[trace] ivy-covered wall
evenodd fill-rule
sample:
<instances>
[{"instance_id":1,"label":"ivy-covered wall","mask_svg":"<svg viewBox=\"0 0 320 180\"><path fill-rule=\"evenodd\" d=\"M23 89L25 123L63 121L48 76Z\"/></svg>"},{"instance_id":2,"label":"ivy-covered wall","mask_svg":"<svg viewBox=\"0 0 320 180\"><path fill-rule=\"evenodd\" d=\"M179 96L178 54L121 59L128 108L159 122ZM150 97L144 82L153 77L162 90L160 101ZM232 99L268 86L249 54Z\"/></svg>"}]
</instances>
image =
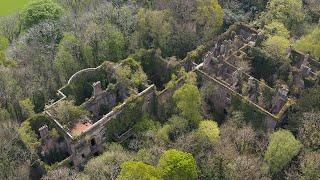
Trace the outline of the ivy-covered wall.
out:
<instances>
[{"instance_id":1,"label":"ivy-covered wall","mask_svg":"<svg viewBox=\"0 0 320 180\"><path fill-rule=\"evenodd\" d=\"M62 90L64 94L71 98L75 100L75 104L78 105L82 104L86 99L91 97L93 89L92 88L92 84L95 82L100 81L102 85L103 89L106 89L109 83L108 78L108 72L107 72L102 68L95 71L80 74L69 84Z\"/></svg>"},{"instance_id":2,"label":"ivy-covered wall","mask_svg":"<svg viewBox=\"0 0 320 180\"><path fill-rule=\"evenodd\" d=\"M114 140L115 136L119 136L124 133L129 129L133 127L135 123L142 118L143 114L142 110L142 106L144 102L144 98L143 97L139 97L139 98L133 100L127 103L120 114L114 119L107 123L106 127L106 131L107 139L110 140Z\"/></svg>"},{"instance_id":3,"label":"ivy-covered wall","mask_svg":"<svg viewBox=\"0 0 320 180\"><path fill-rule=\"evenodd\" d=\"M42 126L47 125L50 131L51 130L54 128L54 124L53 123L48 116L42 114L38 114L28 119L24 122L20 125L22 126L18 129L21 138L25 143L30 150L36 150L41 145L39 133L38 131Z\"/></svg>"},{"instance_id":4,"label":"ivy-covered wall","mask_svg":"<svg viewBox=\"0 0 320 180\"><path fill-rule=\"evenodd\" d=\"M230 108L231 110L235 110L243 112L244 117L246 122L252 124L255 129L264 130L266 129L266 115L264 114L260 111L255 108L254 108L246 101L242 99L238 96L234 95L232 95L231 100L231 104Z\"/></svg>"}]
</instances>

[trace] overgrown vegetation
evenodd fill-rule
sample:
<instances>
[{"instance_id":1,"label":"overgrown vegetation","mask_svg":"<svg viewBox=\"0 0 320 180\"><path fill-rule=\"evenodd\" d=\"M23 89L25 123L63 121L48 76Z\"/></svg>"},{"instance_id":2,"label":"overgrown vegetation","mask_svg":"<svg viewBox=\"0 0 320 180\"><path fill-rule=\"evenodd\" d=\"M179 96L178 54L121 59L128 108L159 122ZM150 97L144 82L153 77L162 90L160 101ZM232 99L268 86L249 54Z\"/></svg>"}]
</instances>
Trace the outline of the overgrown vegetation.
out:
<instances>
[{"instance_id":1,"label":"overgrown vegetation","mask_svg":"<svg viewBox=\"0 0 320 180\"><path fill-rule=\"evenodd\" d=\"M289 54L289 47L308 54L318 62L320 57L319 31L320 4L318 0L153 0L118 1L88 0L79 1L57 0L33 0L16 14L0 17L0 138L0 179L62 179L227 179L320 179L320 105L319 72L307 76L300 67L304 58L296 54ZM236 95L231 95L231 101L226 101L227 91L216 84L208 83L194 73L186 72L192 69L193 63L202 63L207 51L214 49L214 40L231 25L239 21L260 30L264 37L246 49L248 62L246 62L247 73L260 80L259 94L255 97L264 103L256 102L266 109L270 110L275 100L275 92L266 87L264 83L276 89L282 84L289 85L289 95L296 103L285 112L284 119L271 131L267 129L273 123L265 112L252 106L248 101ZM47 104L60 98L56 93L59 88L68 97L48 110L68 131L82 119L90 118L90 114L82 106L93 94L92 84L101 81L102 90L113 91L116 104L112 112L123 110L116 118L108 122L104 131L107 141L102 154L91 158L79 169L65 165L70 161L54 164L69 155L56 150L45 152L52 143L58 142L60 146L64 146L64 136L54 122L43 112ZM154 101L147 103L148 99L136 96L151 84L155 84L158 91L153 95ZM39 129L48 125L49 136L55 141L46 141L41 138ZM99 118L108 113L110 108L99 104ZM248 86L241 87L242 94L248 98ZM148 104L152 113L146 113L142 110ZM46 165L37 162L38 156ZM320 67L313 64L312 70ZM1 2L0 15L4 6ZM46 167L41 170L36 165ZM118 106L125 101L124 107ZM75 75L80 69L86 69Z\"/></svg>"}]
</instances>

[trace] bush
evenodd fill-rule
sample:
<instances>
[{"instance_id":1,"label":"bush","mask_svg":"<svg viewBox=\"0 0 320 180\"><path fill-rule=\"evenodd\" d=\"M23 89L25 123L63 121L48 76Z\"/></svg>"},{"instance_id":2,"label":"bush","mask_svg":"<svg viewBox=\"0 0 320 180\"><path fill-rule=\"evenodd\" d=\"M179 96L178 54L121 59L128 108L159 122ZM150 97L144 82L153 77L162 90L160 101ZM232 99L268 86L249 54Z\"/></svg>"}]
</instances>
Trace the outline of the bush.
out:
<instances>
[{"instance_id":1,"label":"bush","mask_svg":"<svg viewBox=\"0 0 320 180\"><path fill-rule=\"evenodd\" d=\"M89 161L85 166L84 170L84 174L88 175L90 179L116 179L120 172L120 165L125 162L131 160L131 154L127 151L125 151L121 145L117 144L110 144L102 155L99 156L91 159Z\"/></svg>"},{"instance_id":2,"label":"bush","mask_svg":"<svg viewBox=\"0 0 320 180\"><path fill-rule=\"evenodd\" d=\"M72 101L61 101L58 106L54 109L53 110L53 114L60 122L61 123L69 128L73 128L72 127L81 117L89 114L84 108L77 106L74 105Z\"/></svg>"},{"instance_id":3,"label":"bush","mask_svg":"<svg viewBox=\"0 0 320 180\"><path fill-rule=\"evenodd\" d=\"M57 4L51 0L37 0L32 2L22 11L22 15L21 18L23 27L26 29L41 22L45 20L56 20L61 16L62 12L62 8Z\"/></svg>"},{"instance_id":4,"label":"bush","mask_svg":"<svg viewBox=\"0 0 320 180\"><path fill-rule=\"evenodd\" d=\"M20 137L26 145L30 150L35 150L39 147L41 143L38 139L38 137L36 133L32 129L31 124L30 126L30 121L27 120L21 124L21 126L18 131L20 136Z\"/></svg>"},{"instance_id":5,"label":"bush","mask_svg":"<svg viewBox=\"0 0 320 180\"><path fill-rule=\"evenodd\" d=\"M289 40L284 37L280 36L271 36L265 41L263 45L264 45L264 50L269 53L274 57L278 59L279 60L284 60L286 55L286 51L290 44Z\"/></svg>"},{"instance_id":6,"label":"bush","mask_svg":"<svg viewBox=\"0 0 320 180\"><path fill-rule=\"evenodd\" d=\"M273 133L270 138L270 142L266 152L265 155L265 159L267 162L269 166L270 170L272 174L275 174L282 170L292 159L294 157L299 153L301 147L301 143L297 140L295 138L292 134L291 132L284 130L280 130L278 131Z\"/></svg>"},{"instance_id":7,"label":"bush","mask_svg":"<svg viewBox=\"0 0 320 180\"><path fill-rule=\"evenodd\" d=\"M205 120L200 122L199 127L197 131L197 134L199 138L203 138L208 140L208 141L212 143L216 143L219 139L219 137L220 131L217 123L211 120Z\"/></svg>"},{"instance_id":8,"label":"bush","mask_svg":"<svg viewBox=\"0 0 320 180\"><path fill-rule=\"evenodd\" d=\"M142 162L136 162L128 161L130 162L126 162L121 165L121 170L120 174L118 178L120 180L134 180L132 179L139 180L156 180L161 179L161 175L160 171L156 168L150 165L148 165Z\"/></svg>"},{"instance_id":9,"label":"bush","mask_svg":"<svg viewBox=\"0 0 320 180\"><path fill-rule=\"evenodd\" d=\"M319 59L320 57L320 28L316 28L309 34L305 36L304 36L294 44L294 47L299 50L305 53L310 53L314 56Z\"/></svg>"},{"instance_id":10,"label":"bush","mask_svg":"<svg viewBox=\"0 0 320 180\"><path fill-rule=\"evenodd\" d=\"M41 143L39 140L38 130L42 127L42 126L47 125L50 131L51 130L54 128L54 125L49 117L45 115L41 114L37 114L31 117L21 124L21 126L18 130L19 133L21 138L27 146L29 149L33 150L37 149L40 145Z\"/></svg>"},{"instance_id":11,"label":"bush","mask_svg":"<svg viewBox=\"0 0 320 180\"><path fill-rule=\"evenodd\" d=\"M195 85L187 84L183 86L174 93L173 98L178 108L181 112L181 115L189 121L189 125L193 128L198 126L198 124L201 119L202 118L200 113L201 99L200 93L198 89Z\"/></svg>"},{"instance_id":12,"label":"bush","mask_svg":"<svg viewBox=\"0 0 320 180\"><path fill-rule=\"evenodd\" d=\"M158 166L161 170L163 174L163 178L165 179L186 180L193 180L197 178L197 170L196 163L192 155L193 154L187 153L173 149L170 150L166 151L161 157L159 161Z\"/></svg>"}]
</instances>

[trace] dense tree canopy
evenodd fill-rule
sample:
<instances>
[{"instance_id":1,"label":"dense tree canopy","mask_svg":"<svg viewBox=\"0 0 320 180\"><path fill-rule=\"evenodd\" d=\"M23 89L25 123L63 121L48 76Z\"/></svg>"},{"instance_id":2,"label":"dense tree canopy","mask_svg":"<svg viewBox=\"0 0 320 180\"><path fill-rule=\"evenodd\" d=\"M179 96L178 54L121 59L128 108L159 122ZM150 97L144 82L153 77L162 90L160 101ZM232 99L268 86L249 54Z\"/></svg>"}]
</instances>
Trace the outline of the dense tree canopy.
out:
<instances>
[{"instance_id":1,"label":"dense tree canopy","mask_svg":"<svg viewBox=\"0 0 320 180\"><path fill-rule=\"evenodd\" d=\"M270 0L267 6L267 11L265 15L265 19L267 22L273 20L277 20L285 24L287 28L291 29L299 26L298 24L302 23L304 18L304 15L302 7L303 6L302 1L303 0Z\"/></svg>"},{"instance_id":2,"label":"dense tree canopy","mask_svg":"<svg viewBox=\"0 0 320 180\"><path fill-rule=\"evenodd\" d=\"M309 53L317 58L320 58L320 38L319 40L320 34L320 28L315 28L311 33L304 36L299 39L294 45L294 47L303 52L308 53Z\"/></svg>"},{"instance_id":3,"label":"dense tree canopy","mask_svg":"<svg viewBox=\"0 0 320 180\"><path fill-rule=\"evenodd\" d=\"M0 179L40 179L93 179L283 179L319 179L320 109L319 66L316 62L306 63L303 55L295 52L309 53L311 57L320 62L320 30L319 26L320 0L121 0L34 0L14 14L0 17L0 138ZM87 122L94 123L109 112L117 117L109 121L105 127L97 126L82 135L74 137L76 155L84 161L79 167L70 166L75 156L50 165L48 159L63 159L69 154L61 155L55 150L46 151L53 146L75 153L66 142L69 138L52 126L54 121L42 112L46 109L70 133L75 123ZM261 113L261 108L275 115L280 115L275 111L277 90L282 84L288 86L288 96L293 104L284 111L281 123L273 121L269 113ZM102 85L102 101L96 95L89 100L98 102L99 118L84 104L92 95L92 84L99 80ZM235 81L234 67L243 70L239 92L243 97L231 95L230 91ZM68 97L49 110L45 108L62 97L56 91L65 86L62 90ZM40 137L39 128L48 124L50 139ZM204 61L208 51L212 51L220 61ZM77 75L71 84L65 85L70 77L80 69L87 69ZM247 73L261 81L249 86ZM208 80L199 70L204 71L216 80ZM106 107L101 101L113 102L114 107ZM98 140L94 143L87 135L89 131ZM196 71L194 63L203 63L203 67ZM238 51L241 42L249 43ZM153 83L156 87L143 91ZM228 51L223 53L221 42ZM290 55L288 46L294 49ZM213 65L218 69L205 68ZM312 69L305 68L302 63ZM269 85L273 90L264 85Z\"/></svg>"}]
</instances>

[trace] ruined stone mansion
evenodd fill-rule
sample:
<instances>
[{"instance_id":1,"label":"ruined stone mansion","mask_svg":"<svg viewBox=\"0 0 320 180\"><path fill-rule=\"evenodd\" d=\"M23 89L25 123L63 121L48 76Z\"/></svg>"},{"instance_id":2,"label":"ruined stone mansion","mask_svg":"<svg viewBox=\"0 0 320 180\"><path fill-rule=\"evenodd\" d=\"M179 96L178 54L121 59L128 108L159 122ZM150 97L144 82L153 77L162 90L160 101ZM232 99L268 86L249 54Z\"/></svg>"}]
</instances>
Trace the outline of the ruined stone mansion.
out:
<instances>
[{"instance_id":1,"label":"ruined stone mansion","mask_svg":"<svg viewBox=\"0 0 320 180\"><path fill-rule=\"evenodd\" d=\"M194 51L195 57L189 54L183 61L182 59L180 66L197 74L200 84L213 83L219 86L223 95L223 101L219 103L222 108L226 108L230 105L232 98L239 98L253 108L265 115L266 119L265 122L267 127L271 129L281 122L290 106L294 103L294 98L289 96L290 87L286 84L282 84L275 88L270 87L266 83L259 80L252 76L248 70L238 62L247 62L249 58L248 51L257 43L265 38L263 34L243 24L239 23L230 27L230 29L222 35ZM139 114L147 113L156 117L161 115L164 111L162 106L172 98L174 91L184 84L184 77L180 77L175 84L175 86L167 88L159 92L155 86L151 83L135 94L131 94L124 91L118 90L116 94L113 89L103 88L101 81L97 81L92 84L92 96L80 105L91 113L85 118L80 120L74 125L72 129L66 129L49 111L69 96L64 91L67 85L58 91L59 98L55 102L51 102L45 109L44 113L49 116L54 123L57 130L62 134L65 141L65 146L63 146L71 157L67 158L76 166L80 165L86 161L89 157L103 151L103 145L110 140L121 142L132 135L132 124L129 123L118 132L111 133L112 139L108 133L110 130L109 124L117 122L124 114L129 107L130 103L137 102ZM315 84L319 84L317 72L320 70L320 64L308 55L305 55L289 47L288 50L288 58L295 59L292 62L296 71L292 72L294 79L294 84L298 87L305 88L305 78L311 78L315 79ZM80 76L97 71L104 67L100 66L99 67L86 69L78 72L69 79L68 84L72 84ZM40 137L45 141L49 141L48 134L48 126L45 125L39 129ZM105 107L106 113L101 114L101 106ZM265 98L266 92L271 98ZM108 73L113 74L112 69ZM118 65L112 67L116 69Z\"/></svg>"}]
</instances>

